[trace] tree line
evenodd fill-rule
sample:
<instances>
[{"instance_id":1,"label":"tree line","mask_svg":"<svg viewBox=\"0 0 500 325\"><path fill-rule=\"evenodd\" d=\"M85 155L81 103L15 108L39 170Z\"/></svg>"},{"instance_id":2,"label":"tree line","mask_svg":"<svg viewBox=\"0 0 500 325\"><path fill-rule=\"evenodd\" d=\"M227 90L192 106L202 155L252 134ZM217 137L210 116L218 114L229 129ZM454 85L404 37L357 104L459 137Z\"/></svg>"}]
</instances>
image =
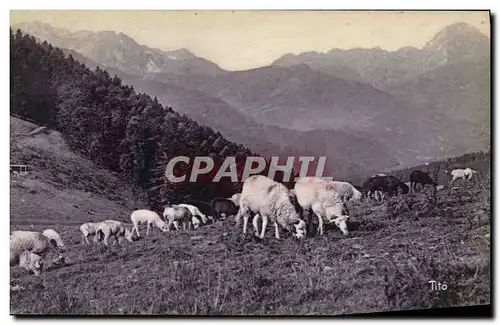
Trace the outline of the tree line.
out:
<instances>
[{"instance_id":1,"label":"tree line","mask_svg":"<svg viewBox=\"0 0 500 325\"><path fill-rule=\"evenodd\" d=\"M10 98L11 114L45 125L62 133L71 149L81 153L96 163L121 174L147 192L152 208L158 208L167 201L185 198L208 200L214 197L227 197L241 190L241 184L226 178L217 183L211 181L213 173L194 182L170 183L165 176L165 168L169 159L178 156L199 156L210 156L218 167L228 155L235 157L240 171L246 156L258 156L243 146L229 141L219 133L177 112L170 107L163 107L157 99L135 91L133 87L123 84L120 78L109 75L104 69L97 67L94 72L68 54L67 58L62 50L46 42L39 42L33 37L18 30L15 34L10 29ZM189 166L178 165L185 170L189 180Z\"/></svg>"}]
</instances>

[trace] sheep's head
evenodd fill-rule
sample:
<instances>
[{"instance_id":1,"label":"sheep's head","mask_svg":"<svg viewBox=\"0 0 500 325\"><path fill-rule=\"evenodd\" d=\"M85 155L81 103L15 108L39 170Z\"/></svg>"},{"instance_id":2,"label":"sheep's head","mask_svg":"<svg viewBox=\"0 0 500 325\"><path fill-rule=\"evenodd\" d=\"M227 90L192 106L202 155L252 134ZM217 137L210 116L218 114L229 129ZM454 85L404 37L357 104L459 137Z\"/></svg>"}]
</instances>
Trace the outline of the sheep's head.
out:
<instances>
[{"instance_id":1,"label":"sheep's head","mask_svg":"<svg viewBox=\"0 0 500 325\"><path fill-rule=\"evenodd\" d=\"M130 242L131 244L134 240L133 239L133 233L130 229L126 228L125 231L125 236L126 240Z\"/></svg>"},{"instance_id":2,"label":"sheep's head","mask_svg":"<svg viewBox=\"0 0 500 325\"><path fill-rule=\"evenodd\" d=\"M165 222L161 220L157 222L156 225L161 231L166 232L169 230L168 224Z\"/></svg>"},{"instance_id":3,"label":"sheep's head","mask_svg":"<svg viewBox=\"0 0 500 325\"><path fill-rule=\"evenodd\" d=\"M353 200L357 201L362 199L363 195L362 192L354 188L353 189Z\"/></svg>"},{"instance_id":4,"label":"sheep's head","mask_svg":"<svg viewBox=\"0 0 500 325\"><path fill-rule=\"evenodd\" d=\"M194 229L198 229L200 226L200 220L197 218L193 216L191 219L191 221L193 225Z\"/></svg>"},{"instance_id":5,"label":"sheep's head","mask_svg":"<svg viewBox=\"0 0 500 325\"><path fill-rule=\"evenodd\" d=\"M300 219L293 223L294 230L293 235L295 237L298 239L302 239L302 238L306 237L307 231L306 224L304 220Z\"/></svg>"},{"instance_id":6,"label":"sheep's head","mask_svg":"<svg viewBox=\"0 0 500 325\"><path fill-rule=\"evenodd\" d=\"M344 215L339 216L339 217L329 220L330 223L334 223L342 232L345 236L346 235L348 234L347 223L349 216L345 215Z\"/></svg>"}]
</instances>

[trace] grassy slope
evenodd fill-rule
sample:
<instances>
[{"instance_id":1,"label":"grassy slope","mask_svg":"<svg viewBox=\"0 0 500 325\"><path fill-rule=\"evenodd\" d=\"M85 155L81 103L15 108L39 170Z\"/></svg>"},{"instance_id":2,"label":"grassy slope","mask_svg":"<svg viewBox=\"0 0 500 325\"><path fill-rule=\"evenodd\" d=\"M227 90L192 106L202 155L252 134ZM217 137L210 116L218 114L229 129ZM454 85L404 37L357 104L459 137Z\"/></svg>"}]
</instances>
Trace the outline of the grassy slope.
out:
<instances>
[{"instance_id":1,"label":"grassy slope","mask_svg":"<svg viewBox=\"0 0 500 325\"><path fill-rule=\"evenodd\" d=\"M36 126L11 118L11 163L27 162L34 170L28 177L11 178L11 229L42 229L50 227L59 230L68 246L68 265L58 268L52 267L40 279L16 267L11 268L11 285L20 284L26 290L11 292L11 312L17 314L63 314L270 314L338 314L489 303L490 240L484 235L489 233L490 204L489 171L483 171L481 180L455 189L447 188L439 192L435 213L423 214L427 193L410 194L403 201L395 199L389 203L362 202L351 207L351 235L344 237L334 229L328 230L323 238L311 238L298 242L289 237L278 241L273 238L273 229L269 228L266 239L261 241L251 236L243 237L229 220L193 230L161 234L156 230L146 238L125 246L99 247L82 245L77 225L85 221L110 218L127 219L130 212L141 204L134 201L127 185L108 172L93 165L82 157L71 153L57 133L43 134L30 138L20 136ZM430 292L430 279L448 284L448 291ZM403 209L396 213L389 213L397 208Z\"/></svg>"}]
</instances>

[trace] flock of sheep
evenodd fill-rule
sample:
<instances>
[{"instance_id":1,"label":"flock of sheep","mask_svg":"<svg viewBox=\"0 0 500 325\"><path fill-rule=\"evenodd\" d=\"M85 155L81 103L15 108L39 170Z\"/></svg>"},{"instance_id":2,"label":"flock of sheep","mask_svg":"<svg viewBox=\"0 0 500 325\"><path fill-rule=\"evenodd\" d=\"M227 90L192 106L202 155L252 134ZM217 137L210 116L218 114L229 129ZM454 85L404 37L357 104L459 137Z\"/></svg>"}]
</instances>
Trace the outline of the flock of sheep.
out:
<instances>
[{"instance_id":1,"label":"flock of sheep","mask_svg":"<svg viewBox=\"0 0 500 325\"><path fill-rule=\"evenodd\" d=\"M172 226L179 231L181 223L184 230L192 227L197 230L201 225L233 215L239 228L243 219L243 234L247 233L248 223L251 218L254 234L264 239L268 223L274 224L275 238L280 239L280 228L289 231L296 238L305 238L310 232L314 216L318 223L317 232L321 237L324 232L324 222L335 225L344 235L348 235L347 222L349 218L346 202L360 200L365 197L405 194L410 190L416 190L418 184L439 186L427 173L416 170L411 173L409 184L402 182L395 177L382 174L373 175L364 182L362 187L354 186L347 182L334 181L316 177L305 177L298 180L293 189L289 189L283 184L261 175L254 175L245 180L241 193L237 193L230 198L216 198L209 204L205 202L192 200L181 204L168 204L164 209L162 219L157 212L143 209L133 211L130 217L133 226L130 230L124 222L113 220L83 223L79 228L82 235L82 242L90 244L88 238L93 235L95 244L102 241L108 247L108 241L112 236L119 245L124 240L134 242L134 232L139 236L139 225L147 225L146 236L152 226L164 232L170 231ZM64 263L65 246L59 234L54 229L48 229L42 232L26 231L13 231L10 236L10 264L19 266L38 275L47 263L51 254L56 254L55 264ZM470 180L477 172L469 168L452 170L450 184L459 179Z\"/></svg>"}]
</instances>

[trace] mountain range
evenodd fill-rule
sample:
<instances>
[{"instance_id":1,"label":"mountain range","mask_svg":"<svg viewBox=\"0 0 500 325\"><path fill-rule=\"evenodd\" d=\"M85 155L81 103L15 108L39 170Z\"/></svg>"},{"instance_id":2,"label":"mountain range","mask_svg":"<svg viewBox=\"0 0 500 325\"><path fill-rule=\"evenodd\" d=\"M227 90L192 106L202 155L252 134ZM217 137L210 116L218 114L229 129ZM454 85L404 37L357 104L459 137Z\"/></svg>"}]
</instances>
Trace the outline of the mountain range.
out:
<instances>
[{"instance_id":1,"label":"mountain range","mask_svg":"<svg viewBox=\"0 0 500 325\"><path fill-rule=\"evenodd\" d=\"M194 119L219 131L230 140L244 144L256 152L265 154L297 152L301 154L327 155L335 171L342 174L417 164L430 159L437 159L488 148L490 139L490 39L473 27L464 23L453 24L440 31L421 49L406 47L393 52L380 49L333 49L325 53L307 52L296 55L287 53L269 66L243 71L225 71L212 62L196 56L187 50L164 51L141 45L122 33L80 31L75 33L36 22L11 26L61 48L89 67L101 66L138 90L156 97L163 103Z\"/></svg>"}]
</instances>

